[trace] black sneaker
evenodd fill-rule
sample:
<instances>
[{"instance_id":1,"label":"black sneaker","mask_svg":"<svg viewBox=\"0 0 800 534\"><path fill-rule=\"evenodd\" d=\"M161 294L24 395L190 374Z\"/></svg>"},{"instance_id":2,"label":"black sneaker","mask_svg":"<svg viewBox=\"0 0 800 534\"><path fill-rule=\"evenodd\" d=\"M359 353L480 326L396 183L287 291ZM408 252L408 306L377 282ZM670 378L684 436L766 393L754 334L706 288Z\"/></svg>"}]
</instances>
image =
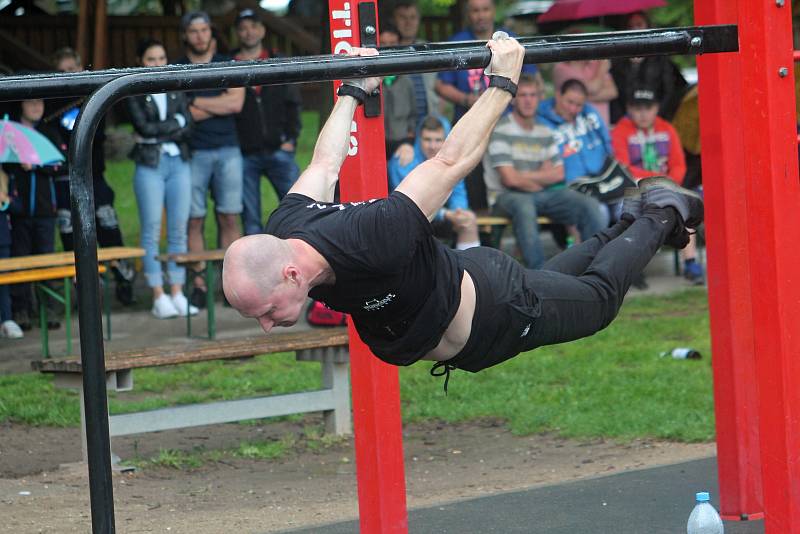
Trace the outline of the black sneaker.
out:
<instances>
[{"instance_id":1,"label":"black sneaker","mask_svg":"<svg viewBox=\"0 0 800 534\"><path fill-rule=\"evenodd\" d=\"M136 272L130 263L124 260L118 260L116 264L112 267L112 271L115 281L115 296L120 303L125 306L130 306L136 302L134 290L134 284L136 277Z\"/></svg>"},{"instance_id":2,"label":"black sneaker","mask_svg":"<svg viewBox=\"0 0 800 534\"><path fill-rule=\"evenodd\" d=\"M642 179L639 183L643 206L652 205L663 208L672 207L680 214L684 226L688 228L695 228L703 222L704 210L702 197L695 192L680 186L668 178L661 176Z\"/></svg>"},{"instance_id":3,"label":"black sneaker","mask_svg":"<svg viewBox=\"0 0 800 534\"><path fill-rule=\"evenodd\" d=\"M638 219L641 215L642 211L642 205L641 190L637 188L625 188L621 211L622 214L630 214L634 219Z\"/></svg>"},{"instance_id":4,"label":"black sneaker","mask_svg":"<svg viewBox=\"0 0 800 534\"><path fill-rule=\"evenodd\" d=\"M190 295L189 300L190 304L194 306L199 309L205 309L207 302L207 290L196 286L194 286Z\"/></svg>"}]
</instances>

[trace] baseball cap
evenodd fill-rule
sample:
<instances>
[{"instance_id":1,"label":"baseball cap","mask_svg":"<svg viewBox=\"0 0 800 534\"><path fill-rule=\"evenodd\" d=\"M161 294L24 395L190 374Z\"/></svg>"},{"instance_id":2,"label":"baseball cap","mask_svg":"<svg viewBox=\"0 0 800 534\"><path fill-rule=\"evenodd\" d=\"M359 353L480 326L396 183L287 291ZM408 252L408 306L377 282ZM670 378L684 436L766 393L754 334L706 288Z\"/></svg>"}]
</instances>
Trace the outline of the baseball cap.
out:
<instances>
[{"instance_id":1,"label":"baseball cap","mask_svg":"<svg viewBox=\"0 0 800 534\"><path fill-rule=\"evenodd\" d=\"M210 25L211 21L209 16L206 12L202 11L192 11L183 15L181 19L181 29L184 31L192 24L196 22L203 22Z\"/></svg>"},{"instance_id":2,"label":"baseball cap","mask_svg":"<svg viewBox=\"0 0 800 534\"><path fill-rule=\"evenodd\" d=\"M244 9L237 14L234 24L238 26L241 21L248 19L261 23L261 18L257 12L252 9L248 8Z\"/></svg>"},{"instance_id":3,"label":"baseball cap","mask_svg":"<svg viewBox=\"0 0 800 534\"><path fill-rule=\"evenodd\" d=\"M635 87L630 93L629 103L634 104L651 104L658 103L656 92L652 89L647 87Z\"/></svg>"}]
</instances>

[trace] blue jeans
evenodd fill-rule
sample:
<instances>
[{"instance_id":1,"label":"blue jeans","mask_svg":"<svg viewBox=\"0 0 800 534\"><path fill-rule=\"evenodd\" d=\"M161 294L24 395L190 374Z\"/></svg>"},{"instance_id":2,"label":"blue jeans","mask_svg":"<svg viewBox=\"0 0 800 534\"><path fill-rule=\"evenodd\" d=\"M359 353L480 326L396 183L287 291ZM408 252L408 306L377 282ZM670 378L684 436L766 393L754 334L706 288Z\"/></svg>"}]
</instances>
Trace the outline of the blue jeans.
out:
<instances>
[{"instance_id":1,"label":"blue jeans","mask_svg":"<svg viewBox=\"0 0 800 534\"><path fill-rule=\"evenodd\" d=\"M157 259L159 252L160 233L162 218L162 209L166 206L167 220L167 253L182 253L187 251L187 229L191 200L191 169L189 163L176 156L161 155L158 167L154 168L137 164L134 176L134 190L137 200L141 229L140 243L146 254L143 259L144 273L150 287L160 287L163 283L161 263ZM167 271L170 284L183 284L185 280L185 268L180 267L173 262L167 262Z\"/></svg>"},{"instance_id":2,"label":"blue jeans","mask_svg":"<svg viewBox=\"0 0 800 534\"><path fill-rule=\"evenodd\" d=\"M243 156L243 204L242 219L245 236L263 232L261 205L261 176L266 175L276 192L278 199L282 199L299 177L299 168L295 160L294 153L279 149L274 151L266 150Z\"/></svg>"},{"instance_id":3,"label":"blue jeans","mask_svg":"<svg viewBox=\"0 0 800 534\"><path fill-rule=\"evenodd\" d=\"M210 188L215 205L215 212L223 214L239 214L242 210L242 156L238 146L228 146L212 149L200 149L192 151L191 168L191 174L192 186L190 216L194 218L204 218L206 214L207 195Z\"/></svg>"},{"instance_id":4,"label":"blue jeans","mask_svg":"<svg viewBox=\"0 0 800 534\"><path fill-rule=\"evenodd\" d=\"M12 314L10 294L8 285L0 285L0 323L7 321L12 319ZM10 245L0 245L0 259L10 257ZM6 217L5 213L0 213L0 217ZM5 223L0 221L0 224L7 224Z\"/></svg>"},{"instance_id":5,"label":"blue jeans","mask_svg":"<svg viewBox=\"0 0 800 534\"><path fill-rule=\"evenodd\" d=\"M495 208L511 218L516 241L522 253L525 265L532 270L541 268L545 260L539 235L538 216L546 216L556 223L568 225L576 225L584 241L607 226L609 218L605 214L602 206L597 200L567 188L551 189L533 193L527 192L507 191L497 197Z\"/></svg>"}]
</instances>

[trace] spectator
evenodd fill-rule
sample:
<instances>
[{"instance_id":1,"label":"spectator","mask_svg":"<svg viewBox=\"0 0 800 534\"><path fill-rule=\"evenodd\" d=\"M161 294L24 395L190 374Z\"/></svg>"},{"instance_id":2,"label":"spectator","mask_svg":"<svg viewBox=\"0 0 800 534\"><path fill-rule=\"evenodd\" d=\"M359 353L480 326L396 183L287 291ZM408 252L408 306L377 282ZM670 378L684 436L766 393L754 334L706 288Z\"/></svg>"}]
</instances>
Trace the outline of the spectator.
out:
<instances>
[{"instance_id":1,"label":"spectator","mask_svg":"<svg viewBox=\"0 0 800 534\"><path fill-rule=\"evenodd\" d=\"M415 129L425 117L441 113L440 106L440 101L435 89L437 74L432 72L430 73L419 73L408 75L413 84L415 99ZM419 27L421 18L418 4L413 0L400 0L395 3L392 13L392 20L399 33L399 45L411 45L422 41L418 37Z\"/></svg>"},{"instance_id":2,"label":"spectator","mask_svg":"<svg viewBox=\"0 0 800 534\"><path fill-rule=\"evenodd\" d=\"M463 250L480 245L475 214L468 208L466 189L462 180L455 187L452 193L445 203L443 208L439 210L432 222L434 233L437 237L452 240L455 235L456 249ZM410 172L420 164L436 155L450 131L450 124L443 116L428 116L420 125L414 145L414 151L413 160L405 166L400 160L400 156L396 155L389 160L388 171L391 191L395 189Z\"/></svg>"},{"instance_id":3,"label":"spectator","mask_svg":"<svg viewBox=\"0 0 800 534\"><path fill-rule=\"evenodd\" d=\"M487 87L489 81L482 68L443 72L439 73L436 83L436 92L440 97L454 105L453 123L457 122L474 103ZM502 30L514 36L509 30L495 26L495 5L493 0L467 0L466 11L469 27L451 36L450 41L489 40L496 30ZM487 208L486 190L483 178L483 167L479 165L465 178L470 206L477 211ZM523 66L523 72L539 75L536 66L529 64Z\"/></svg>"},{"instance_id":4,"label":"spectator","mask_svg":"<svg viewBox=\"0 0 800 534\"><path fill-rule=\"evenodd\" d=\"M62 165L33 166L29 164L4 164L3 168L9 178L10 204L8 208L11 221L11 256L15 257L54 252L56 209L54 177L63 173ZM14 116L23 125L37 130L50 140L54 146L63 151L66 145L58 129L42 122L44 111L44 102L40 99L23 100ZM23 330L30 330L31 320L35 316L34 297L31 283L12 285L10 290L12 299L13 319ZM46 326L50 329L58 328L60 324L57 320L51 319Z\"/></svg>"},{"instance_id":5,"label":"spectator","mask_svg":"<svg viewBox=\"0 0 800 534\"><path fill-rule=\"evenodd\" d=\"M416 126L416 109L414 85L410 76L401 75L383 77L382 90L384 102L384 118L387 158L390 158L399 151L403 165L407 165L413 155L413 148ZM397 29L389 23L381 27L380 36L380 46L395 46L399 44L399 34Z\"/></svg>"},{"instance_id":6,"label":"spectator","mask_svg":"<svg viewBox=\"0 0 800 534\"><path fill-rule=\"evenodd\" d=\"M618 96L618 89L610 73L611 63L607 58L602 60L581 60L556 63L553 69L552 78L554 90L558 92L565 81L571 79L581 80L587 89L587 101L594 106L606 124L610 124L610 118L609 103Z\"/></svg>"},{"instance_id":7,"label":"spectator","mask_svg":"<svg viewBox=\"0 0 800 534\"><path fill-rule=\"evenodd\" d=\"M128 108L137 137L137 142L131 154L136 166L133 183L139 212L141 247L146 251L143 260L145 277L153 294L152 314L157 318L163 319L197 313L198 309L188 303L182 289L186 276L184 268L171 261L166 264L171 294L164 294L161 262L157 260L163 209L167 211L167 252L172 253L184 253L187 249L187 227L191 197L191 174L187 140L192 124L183 92L142 95L127 99ZM167 62L165 49L159 41L147 39L138 44L137 57L140 65L146 67L165 66Z\"/></svg>"},{"instance_id":8,"label":"spectator","mask_svg":"<svg viewBox=\"0 0 800 534\"><path fill-rule=\"evenodd\" d=\"M279 199L283 198L299 176L299 168L295 160L296 147L301 128L300 112L301 100L298 85L247 86L242 111L236 115L236 123L243 161L243 202L242 221L245 235L249 235L262 232L261 176L266 175ZM262 45L266 32L264 24L253 9L244 9L236 16L235 26L241 48L233 52L235 60L259 60L277 57L276 52Z\"/></svg>"},{"instance_id":9,"label":"spectator","mask_svg":"<svg viewBox=\"0 0 800 534\"><path fill-rule=\"evenodd\" d=\"M0 170L0 259L7 258L10 256L11 239L11 232L7 212L9 206L8 183L8 176ZM18 339L24 336L22 329L13 319L9 287L8 285L0 285L0 338L5 338Z\"/></svg>"},{"instance_id":10,"label":"spectator","mask_svg":"<svg viewBox=\"0 0 800 534\"><path fill-rule=\"evenodd\" d=\"M626 98L634 87L645 86L655 89L659 95L659 116L667 120L672 120L683 95L688 86L686 81L677 67L667 55L644 57L619 58L612 60L611 74L618 89L618 96L611 102L610 111L611 124L614 124L626 115ZM630 30L638 30L650 28L650 23L646 14L642 12L637 12L629 15L626 26Z\"/></svg>"},{"instance_id":11,"label":"spectator","mask_svg":"<svg viewBox=\"0 0 800 534\"><path fill-rule=\"evenodd\" d=\"M659 100L655 91L647 87L639 87L633 89L627 100L627 116L620 120L612 133L612 140L616 158L626 164L636 179L660 175L667 176L678 184L682 184L687 169L682 146L677 133L671 124L658 116ZM697 285L704 283L703 267L696 261L697 254L696 237L692 234L688 245L683 250L685 278Z\"/></svg>"},{"instance_id":12,"label":"spectator","mask_svg":"<svg viewBox=\"0 0 800 534\"><path fill-rule=\"evenodd\" d=\"M123 238L114 204L115 194L105 178L105 119L102 119L97 129L92 146L92 183L95 208L97 239L98 245L102 247L124 246ZM55 184L57 211L57 224L63 248L68 252L74 249L68 172L66 165L61 168L62 173L55 177ZM55 126L60 129L61 138L67 143L71 137L73 128L83 99L61 98L46 101L47 109L43 122ZM112 273L115 279L115 293L118 301L124 305L129 305L135 302L133 287L136 271L128 260L118 260L112 263ZM52 58L52 64L57 71L70 73L82 72L84 68L79 55L72 48L66 47L56 51ZM67 151L65 147L62 151L66 155Z\"/></svg>"},{"instance_id":13,"label":"spectator","mask_svg":"<svg viewBox=\"0 0 800 534\"><path fill-rule=\"evenodd\" d=\"M192 197L188 230L188 249L196 252L205 250L203 228L207 205L207 196L210 188L213 197L218 227L218 242L223 249L240 236L238 218L242 211L243 172L242 159L234 116L242 110L245 92L243 88L205 90L187 93L191 117L195 123L189 141L191 153ZM178 63L202 64L230 60L227 56L214 53L210 18L205 12L195 11L183 15L181 23L186 54ZM203 278L198 275L193 278L194 287L190 299L191 304L199 308L205 307L207 289Z\"/></svg>"},{"instance_id":14,"label":"spectator","mask_svg":"<svg viewBox=\"0 0 800 534\"><path fill-rule=\"evenodd\" d=\"M536 111L543 91L542 84L532 75L523 73L520 78L516 97L512 101L512 112L501 118L492 133L484 163L484 174L491 204L512 219L512 227L526 267L533 269L541 268L545 260L539 236L538 215L546 216L557 223L577 226L582 241L604 228L606 221L597 200L567 188L564 181L564 166L553 130L537 121Z\"/></svg>"}]
</instances>

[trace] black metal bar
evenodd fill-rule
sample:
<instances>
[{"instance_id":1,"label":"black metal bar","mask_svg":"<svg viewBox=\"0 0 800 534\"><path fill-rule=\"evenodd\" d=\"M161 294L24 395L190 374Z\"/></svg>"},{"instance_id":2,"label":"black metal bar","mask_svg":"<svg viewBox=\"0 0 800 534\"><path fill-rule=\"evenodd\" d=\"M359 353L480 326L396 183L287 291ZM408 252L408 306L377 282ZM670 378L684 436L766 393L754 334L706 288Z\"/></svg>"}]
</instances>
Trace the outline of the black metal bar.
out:
<instances>
[{"instance_id":1,"label":"black metal bar","mask_svg":"<svg viewBox=\"0 0 800 534\"><path fill-rule=\"evenodd\" d=\"M343 78L484 67L491 60L488 50L480 44L459 44L455 49L395 51L376 57L355 58L325 56L258 63L245 63L115 71L77 75L82 81L76 85L69 82L75 74L0 80L0 99L41 98L52 96L82 96L94 88L76 121L70 151L70 181L73 219L75 223L75 251L77 271L81 350L86 412L87 440L93 533L115 533L106 388L96 244L96 230L92 189L91 146L99 121L109 108L124 97L155 92L241 86L251 84L271 84L331 80ZM598 34L570 37L543 38L541 42L526 42L526 61L535 62L677 53L695 53L733 51L737 48L736 27L712 27L624 34L615 41L613 34Z\"/></svg>"},{"instance_id":2,"label":"black metal bar","mask_svg":"<svg viewBox=\"0 0 800 534\"><path fill-rule=\"evenodd\" d=\"M197 80L215 72L215 87L230 87L238 85L268 85L325 81L374 75L391 75L485 67L491 58L482 41L433 43L383 49L379 57L308 56L256 61L185 65L149 68L115 69L93 72L4 77L0 79L0 100L84 96L114 79L134 74L149 74L157 80L163 80L171 75L179 82L163 88L169 90L186 90L199 89ZM521 38L526 50L526 63L541 63L586 59L677 54L696 54L738 51L738 37L736 25L713 26Z\"/></svg>"}]
</instances>

